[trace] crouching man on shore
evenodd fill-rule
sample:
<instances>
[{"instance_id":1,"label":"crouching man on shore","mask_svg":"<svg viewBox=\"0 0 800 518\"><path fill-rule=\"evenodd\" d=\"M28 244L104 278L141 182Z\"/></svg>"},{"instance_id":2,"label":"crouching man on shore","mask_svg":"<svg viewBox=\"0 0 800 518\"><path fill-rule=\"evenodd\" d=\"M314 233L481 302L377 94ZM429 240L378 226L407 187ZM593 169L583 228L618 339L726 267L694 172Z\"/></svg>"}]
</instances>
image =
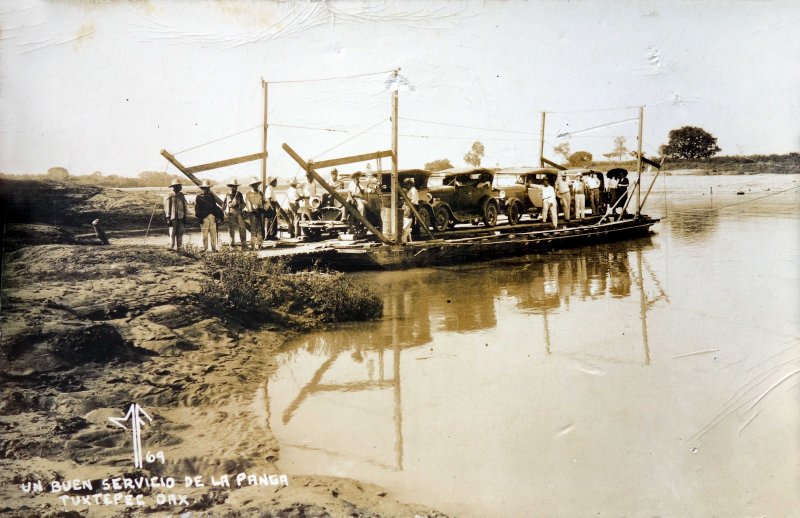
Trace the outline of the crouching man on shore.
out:
<instances>
[{"instance_id":1,"label":"crouching man on shore","mask_svg":"<svg viewBox=\"0 0 800 518\"><path fill-rule=\"evenodd\" d=\"M170 185L173 191L164 198L164 206L165 214L169 228L170 242L170 249L175 250L182 250L182 242L188 210L185 195L181 192L182 186L180 179L175 178Z\"/></svg>"},{"instance_id":2,"label":"crouching man on shore","mask_svg":"<svg viewBox=\"0 0 800 518\"><path fill-rule=\"evenodd\" d=\"M210 237L211 250L216 252L217 248L218 235L217 224L223 220L224 216L221 208L218 204L215 197L211 192L211 183L206 178L200 186L201 193L196 196L195 215L200 222L204 252L208 250L209 238Z\"/></svg>"}]
</instances>

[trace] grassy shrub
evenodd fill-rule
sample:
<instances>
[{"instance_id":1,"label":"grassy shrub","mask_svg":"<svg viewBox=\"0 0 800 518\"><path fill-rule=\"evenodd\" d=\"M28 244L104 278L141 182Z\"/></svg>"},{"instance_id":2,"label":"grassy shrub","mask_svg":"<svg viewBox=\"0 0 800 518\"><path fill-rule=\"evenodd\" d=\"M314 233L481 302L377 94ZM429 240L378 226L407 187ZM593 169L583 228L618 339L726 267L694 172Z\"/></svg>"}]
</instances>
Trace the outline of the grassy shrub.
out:
<instances>
[{"instance_id":1,"label":"grassy shrub","mask_svg":"<svg viewBox=\"0 0 800 518\"><path fill-rule=\"evenodd\" d=\"M383 303L373 289L363 282L350 280L340 273L317 270L293 272L283 262L259 259L254 253L224 249L217 253L200 255L216 282L206 285L200 296L203 303L213 308L231 313L281 319L282 323L298 327L311 327L319 323L372 320L382 315Z\"/></svg>"}]
</instances>

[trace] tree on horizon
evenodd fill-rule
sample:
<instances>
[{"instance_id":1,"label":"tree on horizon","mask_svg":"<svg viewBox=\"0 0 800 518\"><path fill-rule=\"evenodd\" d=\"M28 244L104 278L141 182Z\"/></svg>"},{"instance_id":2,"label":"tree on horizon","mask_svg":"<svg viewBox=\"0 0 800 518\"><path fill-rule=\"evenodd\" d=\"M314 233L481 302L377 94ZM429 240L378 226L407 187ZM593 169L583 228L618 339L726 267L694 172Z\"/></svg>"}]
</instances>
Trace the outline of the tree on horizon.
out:
<instances>
[{"instance_id":1,"label":"tree on horizon","mask_svg":"<svg viewBox=\"0 0 800 518\"><path fill-rule=\"evenodd\" d=\"M433 172L449 169L454 167L448 158L432 160L431 162L425 163L424 168L426 170Z\"/></svg>"},{"instance_id":2,"label":"tree on horizon","mask_svg":"<svg viewBox=\"0 0 800 518\"><path fill-rule=\"evenodd\" d=\"M722 151L717 144L717 140L713 135L701 128L692 126L684 126L680 128L669 131L669 139L667 144L660 147L661 154L669 158L690 159L709 158Z\"/></svg>"},{"instance_id":3,"label":"tree on horizon","mask_svg":"<svg viewBox=\"0 0 800 518\"><path fill-rule=\"evenodd\" d=\"M483 144L479 141L475 141L472 145L471 149L463 158L466 163L471 165L475 167L479 167L484 154L485 149Z\"/></svg>"}]
</instances>

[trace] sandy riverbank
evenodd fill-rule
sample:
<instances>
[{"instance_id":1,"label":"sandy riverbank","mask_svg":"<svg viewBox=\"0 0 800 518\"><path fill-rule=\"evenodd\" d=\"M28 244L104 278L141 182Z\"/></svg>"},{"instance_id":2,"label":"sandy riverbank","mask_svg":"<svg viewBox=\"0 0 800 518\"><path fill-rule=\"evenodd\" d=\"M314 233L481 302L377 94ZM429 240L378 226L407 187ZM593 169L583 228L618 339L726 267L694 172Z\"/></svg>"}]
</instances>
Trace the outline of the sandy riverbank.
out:
<instances>
[{"instance_id":1,"label":"sandy riverbank","mask_svg":"<svg viewBox=\"0 0 800 518\"><path fill-rule=\"evenodd\" d=\"M95 480L134 474L129 433L111 425L107 418L122 415L130 403L137 403L154 418L145 431L144 449L164 451L166 464L146 464L139 474L170 476L182 481L184 476L229 474L232 478L239 473L280 474L280 448L262 416L265 411L263 383L274 367L271 356L292 332L274 325L260 325L208 313L194 299L204 283L214 282L194 259L154 247L46 245L25 247L6 255L3 280L2 353L4 360L0 406L0 494L2 511L13 516L54 516L67 511L96 515L137 515L157 511L177 513L188 507L63 506L54 493L24 494L19 487L27 481L77 478ZM221 516L405 516L440 514L422 507L398 503L381 488L348 479L292 476L288 486L225 488L179 488L189 496L189 509Z\"/></svg>"}]
</instances>

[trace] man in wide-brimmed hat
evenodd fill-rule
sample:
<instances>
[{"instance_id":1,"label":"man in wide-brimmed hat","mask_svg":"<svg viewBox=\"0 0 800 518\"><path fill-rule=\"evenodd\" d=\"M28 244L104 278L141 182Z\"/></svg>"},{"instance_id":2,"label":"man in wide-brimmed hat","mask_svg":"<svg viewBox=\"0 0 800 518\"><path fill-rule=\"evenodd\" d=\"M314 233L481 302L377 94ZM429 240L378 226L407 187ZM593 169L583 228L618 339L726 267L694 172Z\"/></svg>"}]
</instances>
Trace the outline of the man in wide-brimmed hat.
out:
<instances>
[{"instance_id":1,"label":"man in wide-brimmed hat","mask_svg":"<svg viewBox=\"0 0 800 518\"><path fill-rule=\"evenodd\" d=\"M266 208L265 231L265 239L273 239L277 238L278 224L277 216L279 207L275 191L278 181L277 177L269 177L267 180L267 184L264 195Z\"/></svg>"},{"instance_id":2,"label":"man in wide-brimmed hat","mask_svg":"<svg viewBox=\"0 0 800 518\"><path fill-rule=\"evenodd\" d=\"M246 230L245 223L242 212L245 206L245 202L242 193L237 191L240 185L236 179L226 185L230 188L230 192L226 194L223 203L223 211L228 219L228 227L230 238L230 245L232 248L235 244L235 237L238 232L241 246L244 247L246 242Z\"/></svg>"},{"instance_id":3,"label":"man in wide-brimmed hat","mask_svg":"<svg viewBox=\"0 0 800 518\"><path fill-rule=\"evenodd\" d=\"M175 178L170 185L172 191L164 199L164 207L166 219L169 226L170 244L170 249L179 250L182 248L182 241L188 210L187 200L182 192L182 185L179 178Z\"/></svg>"},{"instance_id":4,"label":"man in wide-brimmed hat","mask_svg":"<svg viewBox=\"0 0 800 518\"><path fill-rule=\"evenodd\" d=\"M222 221L224 216L223 212L218 204L217 199L211 192L211 183L206 178L200 185L201 193L197 195L195 203L195 214L200 222L204 250L207 252L210 238L211 250L216 252L218 238L217 223Z\"/></svg>"},{"instance_id":5,"label":"man in wide-brimmed hat","mask_svg":"<svg viewBox=\"0 0 800 518\"><path fill-rule=\"evenodd\" d=\"M260 180L254 177L249 183L251 190L245 194L245 208L250 225L251 239L251 245L254 250L260 249L263 239L263 219L265 212L265 202L263 193L259 189L261 184Z\"/></svg>"}]
</instances>

